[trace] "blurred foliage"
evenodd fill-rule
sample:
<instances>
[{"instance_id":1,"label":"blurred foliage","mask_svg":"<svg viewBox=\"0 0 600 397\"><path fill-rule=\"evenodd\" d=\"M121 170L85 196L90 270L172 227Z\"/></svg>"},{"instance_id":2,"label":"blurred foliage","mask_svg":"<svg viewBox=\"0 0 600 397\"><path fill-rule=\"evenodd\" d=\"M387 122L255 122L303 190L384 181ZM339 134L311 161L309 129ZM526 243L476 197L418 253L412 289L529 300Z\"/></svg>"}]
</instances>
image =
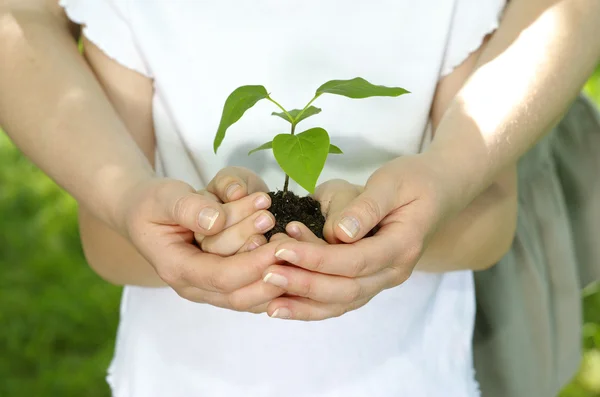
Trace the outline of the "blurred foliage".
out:
<instances>
[{"instance_id":1,"label":"blurred foliage","mask_svg":"<svg viewBox=\"0 0 600 397\"><path fill-rule=\"evenodd\" d=\"M89 397L109 396L109 391L104 380L106 370L111 358L118 319L118 312L121 289L103 282L86 265L79 242L75 202L23 156L0 130L0 270L0 365L0 397L84 396ZM585 319L583 342L586 351L580 372L560 397L587 397L600 396L600 287L588 290L584 297ZM584 88L600 105L600 67Z\"/></svg>"},{"instance_id":2,"label":"blurred foliage","mask_svg":"<svg viewBox=\"0 0 600 397\"><path fill-rule=\"evenodd\" d=\"M75 202L23 156L0 130L0 291L0 397L40 396L86 396L93 397L108 396L109 392L104 380L105 370L111 358L118 315L120 289L101 281L85 263L78 236Z\"/></svg>"}]
</instances>

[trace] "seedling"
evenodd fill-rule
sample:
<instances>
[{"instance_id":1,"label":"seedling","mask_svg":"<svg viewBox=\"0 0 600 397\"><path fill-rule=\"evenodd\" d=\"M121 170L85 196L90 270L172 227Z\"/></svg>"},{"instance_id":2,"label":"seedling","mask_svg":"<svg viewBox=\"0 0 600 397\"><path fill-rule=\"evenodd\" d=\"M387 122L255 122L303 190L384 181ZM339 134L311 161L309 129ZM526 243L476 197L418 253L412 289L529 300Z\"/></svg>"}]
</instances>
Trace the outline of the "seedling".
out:
<instances>
[{"instance_id":1,"label":"seedling","mask_svg":"<svg viewBox=\"0 0 600 397\"><path fill-rule=\"evenodd\" d=\"M248 85L237 88L227 98L214 142L214 148L215 154L224 140L227 129L241 118L243 114L261 100L265 99L271 102L279 108L282 112L273 112L272 116L280 117L291 125L290 134L279 134L269 141L250 151L249 155L261 150L272 149L275 159L286 175L283 190L284 197L288 190L290 177L310 193L314 193L315 187L329 154L342 154L342 149L330 143L330 138L328 133L325 129L317 127L296 134L296 129L299 123L309 117L319 114L321 109L311 105L323 94L341 95L349 98L358 99L373 97L397 97L409 92L401 87L388 87L372 84L362 78L357 77L349 80L332 80L320 86L313 97L304 108L287 110L272 98L264 86L256 85Z\"/></svg>"},{"instance_id":2,"label":"seedling","mask_svg":"<svg viewBox=\"0 0 600 397\"><path fill-rule=\"evenodd\" d=\"M348 80L332 80L320 86L311 100L301 109L287 110L272 98L264 86L254 85L242 86L233 91L226 100L214 143L215 154L224 140L227 129L236 122L259 101L265 99L271 102L282 111L271 114L290 123L290 134L277 134L273 140L265 143L250 151L249 155L261 150L272 149L275 159L285 174L284 191L270 192L272 203L270 209L276 220L276 226L264 235L269 239L274 234L286 232L286 225L292 221L299 221L308 226L317 237L323 238L324 217L319 203L310 196L300 197L288 191L290 177L310 193L314 193L315 187L329 154L342 154L342 150L331 143L329 135L325 129L317 127L296 134L296 128L301 121L320 113L321 109L311 105L323 94L339 95L355 99L374 97L395 97L408 93L405 89L397 87L389 87L374 85L359 77Z\"/></svg>"}]
</instances>

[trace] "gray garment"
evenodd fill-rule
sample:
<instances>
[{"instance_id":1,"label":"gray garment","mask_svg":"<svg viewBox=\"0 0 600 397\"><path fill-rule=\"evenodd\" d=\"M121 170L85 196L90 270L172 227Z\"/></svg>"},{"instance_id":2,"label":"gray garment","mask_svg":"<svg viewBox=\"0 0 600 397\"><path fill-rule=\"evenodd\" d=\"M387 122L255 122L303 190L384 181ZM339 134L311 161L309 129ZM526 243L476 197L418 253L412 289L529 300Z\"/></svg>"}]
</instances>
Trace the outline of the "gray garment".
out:
<instances>
[{"instance_id":1,"label":"gray garment","mask_svg":"<svg viewBox=\"0 0 600 397\"><path fill-rule=\"evenodd\" d=\"M517 231L511 250L495 267L475 274L477 305L476 325L474 335L475 366L483 397L554 397L577 371L581 356L581 332L582 320L581 289L591 281L600 279L600 134L600 116L593 103L581 95L557 127L522 158L519 164L519 209Z\"/></svg>"}]
</instances>

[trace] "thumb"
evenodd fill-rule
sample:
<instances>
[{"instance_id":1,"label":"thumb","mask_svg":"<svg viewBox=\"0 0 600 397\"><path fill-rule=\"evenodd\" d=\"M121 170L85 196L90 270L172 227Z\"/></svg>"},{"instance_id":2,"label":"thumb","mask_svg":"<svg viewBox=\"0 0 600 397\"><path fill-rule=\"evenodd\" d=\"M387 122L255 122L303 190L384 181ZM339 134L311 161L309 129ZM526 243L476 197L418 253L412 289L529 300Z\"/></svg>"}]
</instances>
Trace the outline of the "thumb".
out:
<instances>
[{"instance_id":1,"label":"thumb","mask_svg":"<svg viewBox=\"0 0 600 397\"><path fill-rule=\"evenodd\" d=\"M206 236L217 234L223 229L226 219L226 214L222 206L213 199L196 192L192 187L184 183L177 182L168 184L159 193L159 199L156 204L158 205L166 224L174 224L179 225L196 233L200 233Z\"/></svg>"},{"instance_id":2,"label":"thumb","mask_svg":"<svg viewBox=\"0 0 600 397\"><path fill-rule=\"evenodd\" d=\"M395 191L393 186L373 180L368 182L363 192L359 195L341 210L338 216L332 219L335 223L334 232L337 238L342 241L348 243L359 240L367 234L374 228L391 212L395 209Z\"/></svg>"},{"instance_id":3,"label":"thumb","mask_svg":"<svg viewBox=\"0 0 600 397\"><path fill-rule=\"evenodd\" d=\"M250 194L257 192L268 192L269 190L264 181L255 173L247 168L231 166L220 170L210 182L207 187L207 191L215 195L225 203L238 200Z\"/></svg>"},{"instance_id":4,"label":"thumb","mask_svg":"<svg viewBox=\"0 0 600 397\"><path fill-rule=\"evenodd\" d=\"M364 187L352 184L344 180L339 179L335 179L326 182L318 186L314 194L315 199L320 202L322 210L326 218L323 233L325 240L331 244L336 244L341 242L336 235L336 222L339 221L339 215L364 189Z\"/></svg>"}]
</instances>

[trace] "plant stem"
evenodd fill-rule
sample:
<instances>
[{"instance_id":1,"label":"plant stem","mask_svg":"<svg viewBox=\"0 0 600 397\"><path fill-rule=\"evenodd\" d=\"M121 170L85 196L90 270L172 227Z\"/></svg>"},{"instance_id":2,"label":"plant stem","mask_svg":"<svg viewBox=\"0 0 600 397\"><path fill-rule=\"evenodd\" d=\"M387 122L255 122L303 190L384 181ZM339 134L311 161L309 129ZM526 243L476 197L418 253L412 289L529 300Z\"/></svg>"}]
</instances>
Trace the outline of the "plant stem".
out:
<instances>
[{"instance_id":1,"label":"plant stem","mask_svg":"<svg viewBox=\"0 0 600 397\"><path fill-rule=\"evenodd\" d=\"M300 120L300 118L303 114L308 108L321 94L319 93L320 94L316 94L302 110L298 115L296 119L299 120Z\"/></svg>"},{"instance_id":2,"label":"plant stem","mask_svg":"<svg viewBox=\"0 0 600 397\"><path fill-rule=\"evenodd\" d=\"M283 197L288 192L289 180L289 175L286 174L285 176L285 180L283 190ZM295 129L296 125L297 124L293 123L291 125L291 135L294 135L295 133Z\"/></svg>"},{"instance_id":3,"label":"plant stem","mask_svg":"<svg viewBox=\"0 0 600 397\"><path fill-rule=\"evenodd\" d=\"M288 118L291 124L292 123L294 122L294 120L291 115L287 112L285 108L282 107L279 103L274 100L269 96L268 95L266 99L267 99L273 103L282 110L282 111Z\"/></svg>"}]
</instances>

